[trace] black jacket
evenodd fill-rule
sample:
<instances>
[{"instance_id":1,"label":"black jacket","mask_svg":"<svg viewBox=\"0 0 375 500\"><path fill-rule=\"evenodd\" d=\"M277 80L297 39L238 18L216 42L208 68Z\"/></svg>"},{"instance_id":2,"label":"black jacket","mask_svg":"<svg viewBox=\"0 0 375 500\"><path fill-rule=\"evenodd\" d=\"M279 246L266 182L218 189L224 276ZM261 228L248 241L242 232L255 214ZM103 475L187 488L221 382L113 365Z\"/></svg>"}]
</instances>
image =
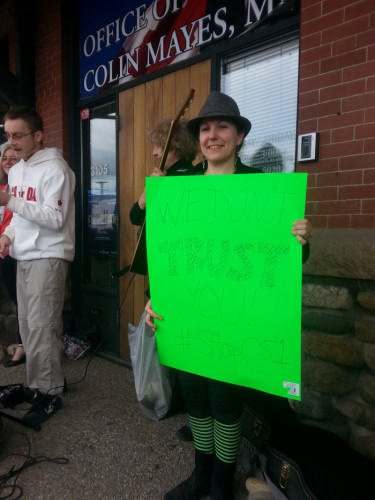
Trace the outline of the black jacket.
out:
<instances>
[{"instance_id":1,"label":"black jacket","mask_svg":"<svg viewBox=\"0 0 375 500\"><path fill-rule=\"evenodd\" d=\"M171 176L190 175L194 168L191 162L183 159L180 159L169 168L166 172L166 176ZM133 225L141 226L144 220L146 211L141 209L137 201L133 206L129 214L130 220Z\"/></svg>"}]
</instances>

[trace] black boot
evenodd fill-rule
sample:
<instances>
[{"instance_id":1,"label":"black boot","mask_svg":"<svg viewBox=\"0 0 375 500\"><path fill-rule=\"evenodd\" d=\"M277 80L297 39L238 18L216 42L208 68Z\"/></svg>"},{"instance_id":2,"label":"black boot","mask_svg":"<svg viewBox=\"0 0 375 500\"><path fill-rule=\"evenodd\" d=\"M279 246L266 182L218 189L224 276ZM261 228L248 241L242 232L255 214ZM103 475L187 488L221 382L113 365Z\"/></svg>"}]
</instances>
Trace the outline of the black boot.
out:
<instances>
[{"instance_id":1,"label":"black boot","mask_svg":"<svg viewBox=\"0 0 375 500\"><path fill-rule=\"evenodd\" d=\"M210 500L233 500L233 489L234 477L236 469L236 462L232 463L225 463L215 456L214 461L212 477L210 489Z\"/></svg>"},{"instance_id":2,"label":"black boot","mask_svg":"<svg viewBox=\"0 0 375 500\"><path fill-rule=\"evenodd\" d=\"M207 454L195 449L195 466L194 470L188 479L187 479L170 491L164 496L164 500L198 500L210 493L210 486L213 464L213 454Z\"/></svg>"}]
</instances>

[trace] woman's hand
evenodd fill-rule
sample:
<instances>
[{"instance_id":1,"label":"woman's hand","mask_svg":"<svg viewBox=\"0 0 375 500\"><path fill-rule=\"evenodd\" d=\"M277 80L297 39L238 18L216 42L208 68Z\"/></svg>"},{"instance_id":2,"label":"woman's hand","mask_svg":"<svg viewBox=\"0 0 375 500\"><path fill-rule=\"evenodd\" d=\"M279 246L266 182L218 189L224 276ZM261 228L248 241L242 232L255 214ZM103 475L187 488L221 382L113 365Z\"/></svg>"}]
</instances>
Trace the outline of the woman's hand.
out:
<instances>
[{"instance_id":1,"label":"woman's hand","mask_svg":"<svg viewBox=\"0 0 375 500\"><path fill-rule=\"evenodd\" d=\"M138 201L138 203L139 207L143 210L147 209L146 208L146 197L145 188ZM155 167L152 172L150 176L151 177L156 177L165 176L166 174L167 173L161 170L157 167Z\"/></svg>"},{"instance_id":2,"label":"woman's hand","mask_svg":"<svg viewBox=\"0 0 375 500\"><path fill-rule=\"evenodd\" d=\"M155 313L152 309L151 302L151 300L149 300L146 305L145 307L146 315L146 321L147 325L151 327L154 332L157 328L157 327L154 322L154 319L163 320L163 318Z\"/></svg>"},{"instance_id":3,"label":"woman's hand","mask_svg":"<svg viewBox=\"0 0 375 500\"><path fill-rule=\"evenodd\" d=\"M303 220L298 220L292 223L293 227L291 234L296 236L300 244L305 245L312 234L312 227L310 223L307 219L301 219Z\"/></svg>"}]
</instances>

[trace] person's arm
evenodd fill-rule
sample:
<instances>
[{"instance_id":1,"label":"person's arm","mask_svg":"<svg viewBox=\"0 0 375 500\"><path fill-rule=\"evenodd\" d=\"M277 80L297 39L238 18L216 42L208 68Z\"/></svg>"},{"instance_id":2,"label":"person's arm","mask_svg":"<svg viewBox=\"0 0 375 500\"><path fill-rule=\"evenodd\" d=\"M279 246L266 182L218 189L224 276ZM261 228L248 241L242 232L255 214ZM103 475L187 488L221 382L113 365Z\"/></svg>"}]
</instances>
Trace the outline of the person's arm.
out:
<instances>
[{"instance_id":1,"label":"person's arm","mask_svg":"<svg viewBox=\"0 0 375 500\"><path fill-rule=\"evenodd\" d=\"M145 210L141 208L138 201L133 205L129 215L130 219L130 220L132 224L137 226L141 226L144 220L145 216Z\"/></svg>"},{"instance_id":2,"label":"person's arm","mask_svg":"<svg viewBox=\"0 0 375 500\"><path fill-rule=\"evenodd\" d=\"M308 241L312 234L312 227L310 222L307 219L298 220L293 223L293 228L291 234L295 235L300 244L303 245L302 250L302 260L303 264L308 258L310 253L310 246Z\"/></svg>"},{"instance_id":3,"label":"person's arm","mask_svg":"<svg viewBox=\"0 0 375 500\"><path fill-rule=\"evenodd\" d=\"M42 199L35 203L12 195L9 200L6 207L9 210L16 213L24 219L35 223L41 227L46 227L51 229L60 230L68 216L70 216L70 211L75 185L75 177L73 172L68 167L64 168L59 166L55 166L43 181L44 183L40 189Z\"/></svg>"},{"instance_id":4,"label":"person's arm","mask_svg":"<svg viewBox=\"0 0 375 500\"><path fill-rule=\"evenodd\" d=\"M141 226L143 222L145 217L146 205L146 194L144 189L139 199L133 206L130 212L129 217L133 225ZM156 166L150 176L151 177L155 177L164 176L167 174L163 171L162 171Z\"/></svg>"},{"instance_id":5,"label":"person's arm","mask_svg":"<svg viewBox=\"0 0 375 500\"><path fill-rule=\"evenodd\" d=\"M10 248L11 241L9 238L9 237L4 234L0 236L0 258L3 259L7 256L9 255L9 246Z\"/></svg>"},{"instance_id":6,"label":"person's arm","mask_svg":"<svg viewBox=\"0 0 375 500\"><path fill-rule=\"evenodd\" d=\"M310 253L310 245L308 241L302 248L302 263L304 263L308 260Z\"/></svg>"},{"instance_id":7,"label":"person's arm","mask_svg":"<svg viewBox=\"0 0 375 500\"><path fill-rule=\"evenodd\" d=\"M146 314L146 322L153 330L154 332L157 328L157 327L154 322L154 319L163 320L163 318L157 314L152 310L151 302L151 298L146 304L145 308Z\"/></svg>"}]
</instances>

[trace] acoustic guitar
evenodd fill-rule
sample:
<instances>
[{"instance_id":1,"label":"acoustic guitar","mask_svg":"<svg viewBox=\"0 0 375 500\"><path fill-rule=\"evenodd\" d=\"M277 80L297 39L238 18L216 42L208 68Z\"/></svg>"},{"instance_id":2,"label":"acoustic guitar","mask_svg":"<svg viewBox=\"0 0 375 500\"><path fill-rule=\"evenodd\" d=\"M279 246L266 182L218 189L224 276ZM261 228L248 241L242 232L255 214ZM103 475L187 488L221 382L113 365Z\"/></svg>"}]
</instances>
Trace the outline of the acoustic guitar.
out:
<instances>
[{"instance_id":1,"label":"acoustic guitar","mask_svg":"<svg viewBox=\"0 0 375 500\"><path fill-rule=\"evenodd\" d=\"M148 270L147 261L146 241L145 224L146 218L145 218L138 233L138 237L131 264L127 266L117 273L113 273L112 277L117 277L127 273L129 271L133 273L145 276ZM191 89L186 99L181 106L175 117L171 122L166 142L160 162L159 167L161 171L164 171L166 159L168 154L176 125L186 112L190 105L194 97L195 90Z\"/></svg>"}]
</instances>

